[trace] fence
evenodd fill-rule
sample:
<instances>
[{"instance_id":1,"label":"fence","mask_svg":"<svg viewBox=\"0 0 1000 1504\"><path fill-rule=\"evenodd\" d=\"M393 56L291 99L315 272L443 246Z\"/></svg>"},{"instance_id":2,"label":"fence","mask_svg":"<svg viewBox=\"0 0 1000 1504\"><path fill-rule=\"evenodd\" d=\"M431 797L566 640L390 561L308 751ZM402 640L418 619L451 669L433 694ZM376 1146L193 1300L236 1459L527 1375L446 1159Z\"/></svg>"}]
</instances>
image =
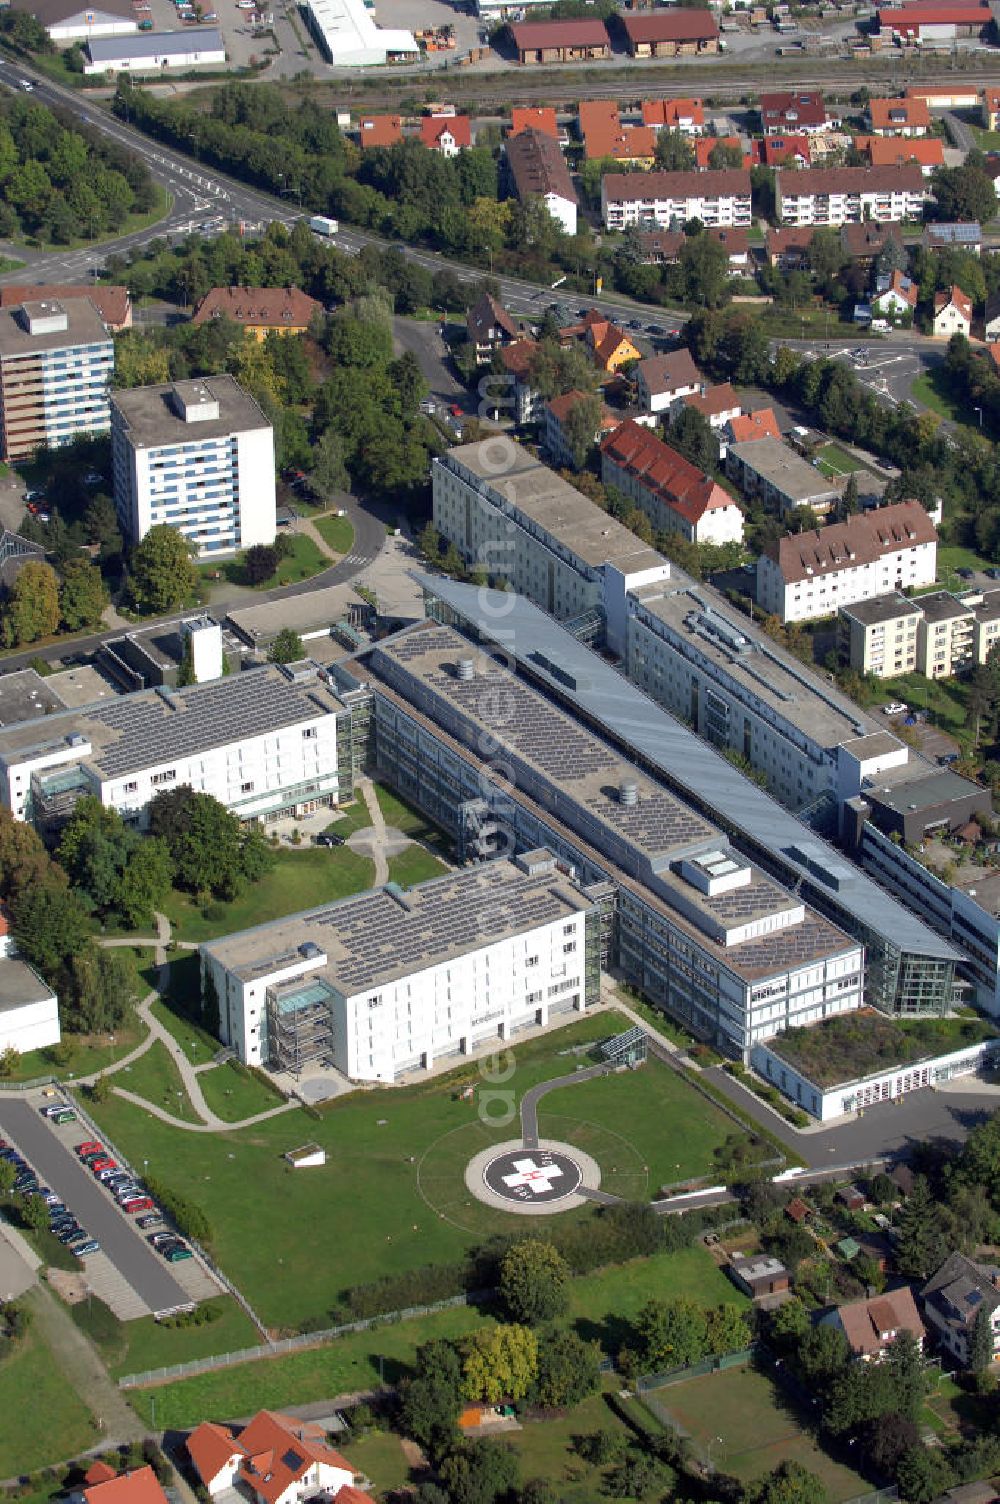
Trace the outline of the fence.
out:
<instances>
[{"instance_id":1,"label":"fence","mask_svg":"<svg viewBox=\"0 0 1000 1504\"><path fill-rule=\"evenodd\" d=\"M636 1379L634 1386L637 1394L644 1395L649 1391L744 1364L753 1358L757 1350L756 1343L745 1348L728 1353L709 1357L692 1364L659 1373L641 1376Z\"/></svg>"},{"instance_id":2,"label":"fence","mask_svg":"<svg viewBox=\"0 0 1000 1504\"><path fill-rule=\"evenodd\" d=\"M371 1330L401 1321L471 1304L470 1296L462 1294L428 1305L410 1307L315 1332L305 1333L253 1347L124 1376L117 1380L119 1388L126 1389L144 1387L161 1381L192 1376L264 1358L269 1358L324 1344L340 1337Z\"/></svg>"},{"instance_id":3,"label":"fence","mask_svg":"<svg viewBox=\"0 0 1000 1504\"><path fill-rule=\"evenodd\" d=\"M60 1082L53 1075L48 1075L21 1082L16 1082L0 1079L0 1092L12 1091L25 1092L53 1085L65 1088L73 1083L69 1082Z\"/></svg>"}]
</instances>

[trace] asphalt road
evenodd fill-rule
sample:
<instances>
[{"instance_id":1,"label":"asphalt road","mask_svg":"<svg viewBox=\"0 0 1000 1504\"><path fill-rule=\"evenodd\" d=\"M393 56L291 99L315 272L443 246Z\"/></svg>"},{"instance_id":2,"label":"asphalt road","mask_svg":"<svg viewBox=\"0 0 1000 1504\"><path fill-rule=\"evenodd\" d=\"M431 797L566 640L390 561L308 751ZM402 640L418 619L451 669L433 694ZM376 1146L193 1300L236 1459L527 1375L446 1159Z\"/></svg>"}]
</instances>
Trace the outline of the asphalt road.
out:
<instances>
[{"instance_id":1,"label":"asphalt road","mask_svg":"<svg viewBox=\"0 0 1000 1504\"><path fill-rule=\"evenodd\" d=\"M173 1277L165 1260L151 1249L117 1207L109 1192L79 1163L68 1144L64 1144L30 1101L0 1098L0 1127L6 1137L13 1141L38 1174L43 1183L49 1185L100 1245L131 1287L154 1313L190 1304L190 1297ZM79 1124L79 1141L89 1136Z\"/></svg>"}]
</instances>

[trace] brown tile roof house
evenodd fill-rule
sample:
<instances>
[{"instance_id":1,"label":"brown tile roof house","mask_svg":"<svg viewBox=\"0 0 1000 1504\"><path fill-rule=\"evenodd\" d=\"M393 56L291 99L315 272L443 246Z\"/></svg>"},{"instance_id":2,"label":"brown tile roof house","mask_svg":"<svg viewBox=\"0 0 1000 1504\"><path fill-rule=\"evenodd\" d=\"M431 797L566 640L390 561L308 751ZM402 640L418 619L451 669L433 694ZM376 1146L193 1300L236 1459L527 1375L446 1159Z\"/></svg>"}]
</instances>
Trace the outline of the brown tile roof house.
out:
<instances>
[{"instance_id":1,"label":"brown tile roof house","mask_svg":"<svg viewBox=\"0 0 1000 1504\"><path fill-rule=\"evenodd\" d=\"M684 396L681 400L685 406L693 408L709 421L722 415L738 415L741 410L741 401L731 383L722 383L710 386L703 392Z\"/></svg>"},{"instance_id":2,"label":"brown tile roof house","mask_svg":"<svg viewBox=\"0 0 1000 1504\"><path fill-rule=\"evenodd\" d=\"M666 354L649 357L641 361L636 374L651 397L676 394L683 388L699 387L703 376L686 346Z\"/></svg>"},{"instance_id":3,"label":"brown tile roof house","mask_svg":"<svg viewBox=\"0 0 1000 1504\"><path fill-rule=\"evenodd\" d=\"M719 28L714 18L708 10L677 7L644 14L623 13L620 19L626 35L628 49L632 56L671 56L683 53L717 52L719 40Z\"/></svg>"},{"instance_id":4,"label":"brown tile roof house","mask_svg":"<svg viewBox=\"0 0 1000 1504\"><path fill-rule=\"evenodd\" d=\"M675 529L688 536L689 541L697 541L698 526L708 514L716 510L736 506L731 496L709 476L643 426L627 419L602 444L602 477L606 484L615 484L615 474L631 476L638 484L638 488L672 516Z\"/></svg>"},{"instance_id":5,"label":"brown tile roof house","mask_svg":"<svg viewBox=\"0 0 1000 1504\"><path fill-rule=\"evenodd\" d=\"M132 326L132 308L129 290L124 286L101 284L93 286L50 284L8 284L0 288L0 308L19 306L26 301L55 299L61 301L74 298L88 298L109 331L115 332Z\"/></svg>"},{"instance_id":6,"label":"brown tile roof house","mask_svg":"<svg viewBox=\"0 0 1000 1504\"><path fill-rule=\"evenodd\" d=\"M516 341L520 336L521 330L516 322L497 300L487 293L482 293L467 312L467 329L469 341L475 348L478 363L485 363L494 349Z\"/></svg>"},{"instance_id":7,"label":"brown tile roof house","mask_svg":"<svg viewBox=\"0 0 1000 1504\"><path fill-rule=\"evenodd\" d=\"M785 1214L795 1223L802 1226L812 1214L811 1209L801 1197L794 1197L785 1208Z\"/></svg>"},{"instance_id":8,"label":"brown tile roof house","mask_svg":"<svg viewBox=\"0 0 1000 1504\"><path fill-rule=\"evenodd\" d=\"M936 529L925 508L915 498L856 515L843 522L827 524L823 529L785 536L767 546L765 552L778 564L786 584L808 579L817 575L874 562L888 552L937 541Z\"/></svg>"},{"instance_id":9,"label":"brown tile roof house","mask_svg":"<svg viewBox=\"0 0 1000 1504\"><path fill-rule=\"evenodd\" d=\"M595 19L567 19L563 20L523 22L510 25L509 30L521 64L596 59L610 56L610 39L603 21Z\"/></svg>"},{"instance_id":10,"label":"brown tile roof house","mask_svg":"<svg viewBox=\"0 0 1000 1504\"><path fill-rule=\"evenodd\" d=\"M216 287L209 291L198 305L192 320L192 324L198 325L225 316L252 331L265 333L270 331L299 332L307 330L313 315L324 311L321 304L297 288Z\"/></svg>"},{"instance_id":11,"label":"brown tile roof house","mask_svg":"<svg viewBox=\"0 0 1000 1504\"><path fill-rule=\"evenodd\" d=\"M926 1333L909 1286L874 1297L872 1300L855 1302L838 1308L828 1320L843 1330L854 1356L867 1360L880 1357L903 1330L911 1333L922 1347Z\"/></svg>"},{"instance_id":12,"label":"brown tile roof house","mask_svg":"<svg viewBox=\"0 0 1000 1504\"><path fill-rule=\"evenodd\" d=\"M763 93L760 97L760 112L764 134L774 133L783 134L797 131L822 129L828 124L828 117L822 93L817 91Z\"/></svg>"},{"instance_id":13,"label":"brown tile roof house","mask_svg":"<svg viewBox=\"0 0 1000 1504\"><path fill-rule=\"evenodd\" d=\"M854 260L860 262L871 262L881 255L892 240L902 247L902 239L898 226L891 224L881 224L871 221L862 222L844 224L841 228L841 243L843 251Z\"/></svg>"},{"instance_id":14,"label":"brown tile roof house","mask_svg":"<svg viewBox=\"0 0 1000 1504\"><path fill-rule=\"evenodd\" d=\"M827 196L884 193L922 194L926 187L920 167L914 163L896 166L811 168L795 171L776 172L775 192L779 202L782 191L791 196Z\"/></svg>"},{"instance_id":15,"label":"brown tile roof house","mask_svg":"<svg viewBox=\"0 0 1000 1504\"><path fill-rule=\"evenodd\" d=\"M650 264L674 264L679 260L680 252L688 238L682 231L659 230L638 232L634 238L644 261ZM743 260L749 251L749 241L747 230L741 226L708 227L703 233L726 248L731 262Z\"/></svg>"},{"instance_id":16,"label":"brown tile roof house","mask_svg":"<svg viewBox=\"0 0 1000 1504\"><path fill-rule=\"evenodd\" d=\"M691 171L656 171L645 173L608 174L605 178L603 192L607 202L630 202L635 199L732 198L749 197L751 190L750 172L742 169L721 169L707 172Z\"/></svg>"},{"instance_id":17,"label":"brown tile roof house","mask_svg":"<svg viewBox=\"0 0 1000 1504\"><path fill-rule=\"evenodd\" d=\"M509 138L506 144L507 164L519 197L555 195L572 203L578 203L578 198L567 163L557 141L550 136L533 128L528 128Z\"/></svg>"},{"instance_id":18,"label":"brown tile roof house","mask_svg":"<svg viewBox=\"0 0 1000 1504\"><path fill-rule=\"evenodd\" d=\"M808 250L815 234L815 226L791 226L783 228L767 228L765 239L766 256L771 266L799 266L807 260ZM848 226L844 228L864 228L864 226Z\"/></svg>"}]
</instances>

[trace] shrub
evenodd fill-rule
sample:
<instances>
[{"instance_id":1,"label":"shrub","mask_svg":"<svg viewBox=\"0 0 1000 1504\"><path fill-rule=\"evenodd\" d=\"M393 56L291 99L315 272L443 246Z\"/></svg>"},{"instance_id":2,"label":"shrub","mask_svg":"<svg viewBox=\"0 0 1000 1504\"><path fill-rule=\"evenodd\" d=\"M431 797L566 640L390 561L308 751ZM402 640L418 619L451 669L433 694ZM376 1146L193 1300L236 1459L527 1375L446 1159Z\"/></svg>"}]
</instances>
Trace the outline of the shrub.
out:
<instances>
[{"instance_id":1,"label":"shrub","mask_svg":"<svg viewBox=\"0 0 1000 1504\"><path fill-rule=\"evenodd\" d=\"M189 1238L206 1245L211 1241L210 1225L204 1212L155 1177L147 1174L145 1178L145 1183L150 1194L175 1223L179 1230Z\"/></svg>"}]
</instances>

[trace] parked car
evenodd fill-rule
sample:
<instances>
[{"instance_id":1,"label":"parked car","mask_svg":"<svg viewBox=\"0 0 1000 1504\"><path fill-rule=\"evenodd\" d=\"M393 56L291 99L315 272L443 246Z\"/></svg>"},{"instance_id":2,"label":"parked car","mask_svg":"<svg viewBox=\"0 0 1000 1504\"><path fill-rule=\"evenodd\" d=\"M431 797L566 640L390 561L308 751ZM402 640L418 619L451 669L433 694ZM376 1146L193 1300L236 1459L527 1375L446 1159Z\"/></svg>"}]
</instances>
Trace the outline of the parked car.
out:
<instances>
[{"instance_id":1,"label":"parked car","mask_svg":"<svg viewBox=\"0 0 1000 1504\"><path fill-rule=\"evenodd\" d=\"M190 1248L182 1243L167 1250L165 1256L168 1262L174 1263L193 1258L193 1254Z\"/></svg>"},{"instance_id":2,"label":"parked car","mask_svg":"<svg viewBox=\"0 0 1000 1504\"><path fill-rule=\"evenodd\" d=\"M60 1101L45 1103L39 1110L44 1117L51 1117L59 1112L68 1108L69 1104L63 1100L58 1100Z\"/></svg>"},{"instance_id":3,"label":"parked car","mask_svg":"<svg viewBox=\"0 0 1000 1504\"><path fill-rule=\"evenodd\" d=\"M164 1226L164 1218L159 1213L154 1211L154 1213L138 1216L136 1220L137 1227L144 1231L155 1228Z\"/></svg>"},{"instance_id":4,"label":"parked car","mask_svg":"<svg viewBox=\"0 0 1000 1504\"><path fill-rule=\"evenodd\" d=\"M974 578L974 570L966 567L958 568L955 572L958 577L968 580Z\"/></svg>"},{"instance_id":5,"label":"parked car","mask_svg":"<svg viewBox=\"0 0 1000 1504\"><path fill-rule=\"evenodd\" d=\"M335 833L325 832L315 837L315 843L318 846L331 847L343 846L345 842L343 837Z\"/></svg>"},{"instance_id":6,"label":"parked car","mask_svg":"<svg viewBox=\"0 0 1000 1504\"><path fill-rule=\"evenodd\" d=\"M943 767L951 766L959 760L960 754L957 752L949 752L939 756L937 760L938 764Z\"/></svg>"},{"instance_id":7,"label":"parked car","mask_svg":"<svg viewBox=\"0 0 1000 1504\"><path fill-rule=\"evenodd\" d=\"M151 1198L147 1196L139 1196L122 1202L122 1208L127 1214L132 1215L142 1212L148 1212L152 1210L155 1204Z\"/></svg>"},{"instance_id":8,"label":"parked car","mask_svg":"<svg viewBox=\"0 0 1000 1504\"><path fill-rule=\"evenodd\" d=\"M96 1141L84 1141L76 1146L76 1153L82 1158L89 1154L104 1152L103 1145Z\"/></svg>"},{"instance_id":9,"label":"parked car","mask_svg":"<svg viewBox=\"0 0 1000 1504\"><path fill-rule=\"evenodd\" d=\"M100 1243L95 1239L89 1239L81 1243L75 1245L72 1250L77 1257L82 1258L94 1254L100 1250Z\"/></svg>"},{"instance_id":10,"label":"parked car","mask_svg":"<svg viewBox=\"0 0 1000 1504\"><path fill-rule=\"evenodd\" d=\"M59 1230L56 1235L60 1242L68 1245L72 1241L80 1235L83 1230L78 1222L74 1222Z\"/></svg>"},{"instance_id":11,"label":"parked car","mask_svg":"<svg viewBox=\"0 0 1000 1504\"><path fill-rule=\"evenodd\" d=\"M882 707L884 715L891 716L903 715L908 711L908 706L903 702L898 702L892 701Z\"/></svg>"},{"instance_id":12,"label":"parked car","mask_svg":"<svg viewBox=\"0 0 1000 1504\"><path fill-rule=\"evenodd\" d=\"M51 1121L60 1126L74 1122L78 1119L75 1111L68 1107L66 1107L51 1116Z\"/></svg>"}]
</instances>

